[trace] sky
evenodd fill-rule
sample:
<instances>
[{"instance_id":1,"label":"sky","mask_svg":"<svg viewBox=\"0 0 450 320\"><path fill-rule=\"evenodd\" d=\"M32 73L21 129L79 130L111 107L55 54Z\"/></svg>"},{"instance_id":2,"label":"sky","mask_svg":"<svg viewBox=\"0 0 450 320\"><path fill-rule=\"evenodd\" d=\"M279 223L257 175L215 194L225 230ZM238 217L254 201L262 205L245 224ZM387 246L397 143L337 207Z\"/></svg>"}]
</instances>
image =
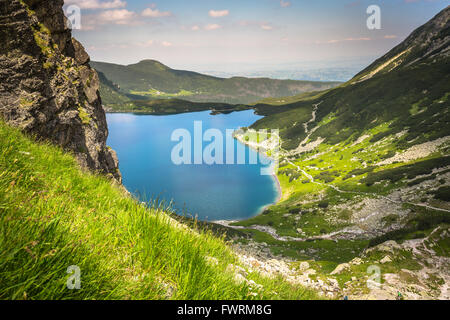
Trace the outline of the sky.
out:
<instances>
[{"instance_id":1,"label":"sky","mask_svg":"<svg viewBox=\"0 0 450 320\"><path fill-rule=\"evenodd\" d=\"M122 64L132 64L144 59L154 59L174 68L193 70L228 70L232 68L247 68L251 66L255 69L271 66L275 68L297 63L318 63L325 65L366 58L372 59L382 55L406 38L412 31L426 22L450 4L448 0L188 0L65 0L66 15L74 17L74 11L68 11L74 4L80 8L81 29L73 31L74 36L83 44L93 60ZM369 30L366 22L370 15L366 11L370 5L378 5L381 10L381 29Z\"/></svg>"}]
</instances>

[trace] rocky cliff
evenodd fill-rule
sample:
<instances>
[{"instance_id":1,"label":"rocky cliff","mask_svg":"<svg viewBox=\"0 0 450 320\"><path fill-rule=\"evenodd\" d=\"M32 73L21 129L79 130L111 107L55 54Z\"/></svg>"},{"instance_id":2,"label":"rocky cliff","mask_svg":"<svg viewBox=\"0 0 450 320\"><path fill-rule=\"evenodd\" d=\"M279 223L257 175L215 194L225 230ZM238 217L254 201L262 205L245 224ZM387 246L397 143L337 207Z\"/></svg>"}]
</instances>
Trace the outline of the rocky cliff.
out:
<instances>
[{"instance_id":1,"label":"rocky cliff","mask_svg":"<svg viewBox=\"0 0 450 320\"><path fill-rule=\"evenodd\" d=\"M25 132L33 135L40 139L50 141L61 146L75 155L82 167L111 176L120 182L121 177L115 152L105 145L108 134L106 119L99 94L99 81L97 73L89 65L89 57L80 43L73 38L62 9L63 0L0 0L0 115L8 124L19 127Z\"/></svg>"}]
</instances>

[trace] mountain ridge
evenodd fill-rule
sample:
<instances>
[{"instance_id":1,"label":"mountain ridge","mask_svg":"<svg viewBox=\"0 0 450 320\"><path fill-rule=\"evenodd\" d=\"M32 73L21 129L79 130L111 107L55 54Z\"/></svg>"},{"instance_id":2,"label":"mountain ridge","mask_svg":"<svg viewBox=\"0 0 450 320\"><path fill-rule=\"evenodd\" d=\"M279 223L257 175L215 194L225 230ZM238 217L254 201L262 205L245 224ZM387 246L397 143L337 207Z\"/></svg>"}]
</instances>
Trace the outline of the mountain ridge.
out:
<instances>
[{"instance_id":1,"label":"mountain ridge","mask_svg":"<svg viewBox=\"0 0 450 320\"><path fill-rule=\"evenodd\" d=\"M127 96L132 100L167 98L180 98L192 102L218 102L233 104L247 104L268 97L273 97L291 95L312 91L316 91L331 88L341 83L339 82L322 82L291 80L279 80L267 78L249 78L241 77L221 78L190 71L173 69L155 60L144 60L137 63L128 65L113 64L102 62L91 62L91 67L104 74L106 78L120 86L119 94ZM107 106L114 104L114 100L104 99Z\"/></svg>"},{"instance_id":2,"label":"mountain ridge","mask_svg":"<svg viewBox=\"0 0 450 320\"><path fill-rule=\"evenodd\" d=\"M410 132L401 139L404 146L411 144L406 141L413 141L417 144L427 140L419 134L426 132L436 139L450 134L448 123L448 85L450 81L449 46L450 36L449 23L450 7L447 7L433 19L413 32L407 39L359 73L352 79L336 88L295 100L285 105L277 103L278 107L276 112L278 120L268 117L256 123L253 128L280 126L286 149L295 149L307 135L300 121L295 116L296 110L303 110L306 118L312 111L313 105L321 103L317 111L317 118L311 125L318 126L323 119L333 113L333 118L326 126L320 125L309 138L315 140L321 137L330 142L344 141L352 136L364 129L370 129L389 121L393 121L383 135L398 133L408 127L421 127L420 131ZM423 52L434 52L433 57L421 56ZM428 36L424 33L431 32L430 41L421 41ZM442 115L436 122L433 117L436 114ZM419 36L419 40L414 41L414 36ZM380 132L379 138L384 138ZM282 117L286 121L279 121ZM255 104L260 107L265 105Z\"/></svg>"},{"instance_id":3,"label":"mountain ridge","mask_svg":"<svg viewBox=\"0 0 450 320\"><path fill-rule=\"evenodd\" d=\"M289 103L284 104L278 99L268 99L253 106L266 116L236 136L238 140L271 155L276 155L277 135L255 134L257 130L279 129L280 144L278 177L283 193L281 201L253 219L226 224L232 228L244 233L242 243L247 243L251 239L255 252L270 252L314 264L314 277L326 282L331 275L336 278L343 293L351 299L397 299L400 293L406 299L448 299L449 269L450 201L450 69L449 44L450 6L415 31L408 38L347 82L338 87L321 92L283 98ZM369 270L374 266L380 267L382 285L376 288L368 288ZM316 282L308 278L302 280L302 285L315 286Z\"/></svg>"}]
</instances>

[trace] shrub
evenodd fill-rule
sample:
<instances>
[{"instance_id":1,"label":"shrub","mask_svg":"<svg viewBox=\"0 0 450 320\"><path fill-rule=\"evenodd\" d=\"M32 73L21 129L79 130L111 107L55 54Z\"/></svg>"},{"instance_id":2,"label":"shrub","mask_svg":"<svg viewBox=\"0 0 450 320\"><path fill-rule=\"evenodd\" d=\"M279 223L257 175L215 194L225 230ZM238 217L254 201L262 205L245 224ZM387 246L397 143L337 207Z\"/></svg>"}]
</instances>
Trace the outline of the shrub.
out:
<instances>
[{"instance_id":1,"label":"shrub","mask_svg":"<svg viewBox=\"0 0 450 320\"><path fill-rule=\"evenodd\" d=\"M321 208L324 208L322 209L328 208L329 204L329 202L327 201L323 201L319 202L318 206Z\"/></svg>"},{"instance_id":2,"label":"shrub","mask_svg":"<svg viewBox=\"0 0 450 320\"><path fill-rule=\"evenodd\" d=\"M450 186L445 186L447 187L443 187L439 188L435 193L434 191L434 198L440 200L450 202Z\"/></svg>"}]
</instances>

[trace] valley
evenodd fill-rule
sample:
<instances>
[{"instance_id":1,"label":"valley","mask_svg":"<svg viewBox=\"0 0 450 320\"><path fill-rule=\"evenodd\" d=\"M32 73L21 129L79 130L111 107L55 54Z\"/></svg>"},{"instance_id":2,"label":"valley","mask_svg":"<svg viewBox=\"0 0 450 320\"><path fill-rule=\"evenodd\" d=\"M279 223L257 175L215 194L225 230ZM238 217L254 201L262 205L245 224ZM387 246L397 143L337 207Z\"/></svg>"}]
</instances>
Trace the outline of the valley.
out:
<instances>
[{"instance_id":1,"label":"valley","mask_svg":"<svg viewBox=\"0 0 450 320\"><path fill-rule=\"evenodd\" d=\"M280 99L267 100L255 106L273 104L283 109L258 121L238 137L240 141L269 154L272 137L254 135L256 131L262 129L279 129L281 142L278 177L283 191L281 201L250 220L223 223L241 234L232 238L241 246L255 247L254 252L266 252L265 259L285 257L293 267L296 263L308 263L310 276L300 281L303 285L321 286L325 292L336 279L339 284L339 291L349 295L376 299L395 298L398 290L407 299L447 298L450 260L448 249L450 207L448 199L450 179L449 85L448 27L449 9L441 13L395 48L345 84L333 89L292 99L287 105L280 105ZM374 265L381 269L382 287L367 289L366 282L371 276L368 268ZM295 273L300 278L304 271Z\"/></svg>"},{"instance_id":2,"label":"valley","mask_svg":"<svg viewBox=\"0 0 450 320\"><path fill-rule=\"evenodd\" d=\"M10 0L0 5L0 119L0 300L415 300L450 300L450 6L444 9L347 82L325 82L236 77L222 78L171 68L154 59L127 65L91 61L83 45L73 37L63 10L64 1ZM197 133L201 144L191 144L204 157L203 145L213 159L225 154L218 138L228 129L235 130L230 140L252 157L269 160L267 164L226 167L216 162L192 164L190 150L178 154L179 158L189 158L185 166L173 159L173 146L181 141L174 132L183 128L190 141L196 134L195 121L201 121L210 134ZM117 5L138 20L150 14L157 18L172 18L170 13L148 8L139 15L125 9L127 2L94 2L105 20L106 6ZM81 286L75 289L69 285L71 266L82 270ZM173 47L171 42L157 40L144 43L149 51ZM225 31L217 24L187 28L194 32ZM99 20L84 31L108 30L107 21ZM210 11L208 19L226 18L228 11ZM259 32L276 32L276 25L255 25ZM130 22L126 19L113 22L118 29ZM346 38L345 45L369 39ZM327 40L323 48L343 41ZM281 10L293 4L281 1ZM221 145L212 149L208 143Z\"/></svg>"},{"instance_id":3,"label":"valley","mask_svg":"<svg viewBox=\"0 0 450 320\"><path fill-rule=\"evenodd\" d=\"M278 203L265 209L260 215L246 220L222 220L205 224L205 228L227 233L229 238L242 253L243 262L267 267L274 273L280 272L292 282L321 291L323 295L334 298L343 295L359 298L394 299L400 291L392 289L397 286L406 299L446 298L449 278L449 250L431 249L435 247L447 248L449 241L450 207L447 195L450 187L449 74L447 46L449 40L448 29L440 27L448 24L448 8L391 51L347 82L336 87L296 94L273 96L240 105L200 103L177 99L199 99L192 92L183 90L171 95L153 90L146 92L128 89L132 94L155 98L156 100L134 100L131 112L157 114L210 110L215 114L252 109L263 118L233 137L269 157L279 151L279 168L277 174L282 193ZM382 286L368 287L366 282L371 280L369 269L374 266L380 269ZM258 130L279 130L279 135L258 135ZM280 150L271 149L278 143L282 146ZM107 107L107 112L121 109ZM107 66L97 65L98 70ZM142 62L153 65L157 62Z\"/></svg>"}]
</instances>

